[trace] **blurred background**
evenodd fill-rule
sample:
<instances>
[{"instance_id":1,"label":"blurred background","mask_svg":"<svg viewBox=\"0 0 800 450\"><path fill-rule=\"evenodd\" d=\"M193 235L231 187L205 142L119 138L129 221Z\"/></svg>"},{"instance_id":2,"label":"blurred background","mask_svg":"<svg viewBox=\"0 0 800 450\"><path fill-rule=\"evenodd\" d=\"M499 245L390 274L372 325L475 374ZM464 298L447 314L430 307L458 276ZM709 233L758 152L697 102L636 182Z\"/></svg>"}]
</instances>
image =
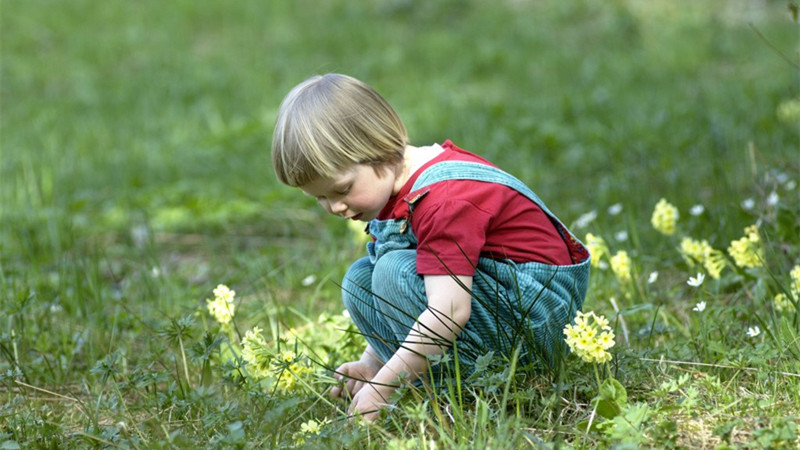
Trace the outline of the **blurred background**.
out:
<instances>
[{"instance_id":1,"label":"blurred background","mask_svg":"<svg viewBox=\"0 0 800 450\"><path fill-rule=\"evenodd\" d=\"M798 172L798 34L795 3L784 1L539 1L417 0L323 1L92 1L2 0L2 124L0 130L0 260L7 321L18 320L26 307L46 317L51 308L69 318L71 332L106 318L134 334L155 315L195 309L218 281L237 286L254 324L265 317L264 303L292 306L304 312L341 308L335 283L360 249L343 223L331 218L300 192L277 184L269 163L269 141L278 104L291 87L315 73L340 72L360 78L382 93L406 121L413 144L423 145L448 140L488 158L529 184L567 224L597 212L592 228L601 232L628 229L632 238L647 245L649 213L659 198L666 198L683 210L701 203L712 220L692 225L705 236L733 239L753 212L739 207L743 198L765 198L782 174ZM28 326L59 332L55 317ZM623 214L606 215L607 207L620 204Z\"/></svg>"}]
</instances>

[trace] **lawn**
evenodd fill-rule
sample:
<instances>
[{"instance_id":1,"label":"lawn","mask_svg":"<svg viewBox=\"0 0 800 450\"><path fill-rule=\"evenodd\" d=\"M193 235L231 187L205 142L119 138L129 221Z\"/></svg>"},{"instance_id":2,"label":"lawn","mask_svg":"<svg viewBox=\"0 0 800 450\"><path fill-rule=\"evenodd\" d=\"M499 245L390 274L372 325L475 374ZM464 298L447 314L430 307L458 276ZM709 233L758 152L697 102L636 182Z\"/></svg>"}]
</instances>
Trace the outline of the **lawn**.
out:
<instances>
[{"instance_id":1,"label":"lawn","mask_svg":"<svg viewBox=\"0 0 800 450\"><path fill-rule=\"evenodd\" d=\"M3 0L0 13L0 448L260 448L279 447L414 448L627 447L720 448L800 446L800 122L800 34L796 1L566 1L392 0L370 1L91 1ZM608 363L585 362L577 351L546 373L487 358L481 376L453 377L446 390L404 387L388 413L373 424L347 422L345 402L327 398L332 368L361 352L364 344L343 312L338 285L350 262L364 253L362 237L296 190L278 184L269 164L269 144L278 105L290 88L313 73L344 72L372 84L400 112L415 145L446 141L485 156L528 184L593 251L595 260L585 311L607 318L615 340ZM213 315L208 303L229 305L235 309Z\"/></svg>"}]
</instances>

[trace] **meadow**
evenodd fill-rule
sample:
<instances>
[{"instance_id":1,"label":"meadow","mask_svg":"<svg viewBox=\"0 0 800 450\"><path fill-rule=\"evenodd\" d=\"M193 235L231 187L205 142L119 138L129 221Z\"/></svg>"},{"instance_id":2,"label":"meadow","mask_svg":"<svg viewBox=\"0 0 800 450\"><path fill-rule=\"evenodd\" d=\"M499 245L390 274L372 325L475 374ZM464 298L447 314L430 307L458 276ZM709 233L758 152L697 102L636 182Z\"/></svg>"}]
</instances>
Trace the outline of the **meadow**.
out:
<instances>
[{"instance_id":1,"label":"meadow","mask_svg":"<svg viewBox=\"0 0 800 450\"><path fill-rule=\"evenodd\" d=\"M798 4L794 0L614 1L336 0L70 2L2 0L0 16L0 449L31 448L557 448L777 448L800 446L800 75ZM328 399L332 368L361 352L364 344L343 312L338 285L350 262L364 253L363 237L299 192L278 183L269 164L269 144L278 104L289 88L313 73L344 72L370 83L395 106L418 146L451 139L456 145L485 156L528 184L593 251L593 273L584 309L613 340L601 362L580 349L579 335L564 335L576 349L556 367L544 373L487 357L478 376L452 378L444 391L411 386L401 390L394 406L373 424L347 421L345 401Z\"/></svg>"}]
</instances>

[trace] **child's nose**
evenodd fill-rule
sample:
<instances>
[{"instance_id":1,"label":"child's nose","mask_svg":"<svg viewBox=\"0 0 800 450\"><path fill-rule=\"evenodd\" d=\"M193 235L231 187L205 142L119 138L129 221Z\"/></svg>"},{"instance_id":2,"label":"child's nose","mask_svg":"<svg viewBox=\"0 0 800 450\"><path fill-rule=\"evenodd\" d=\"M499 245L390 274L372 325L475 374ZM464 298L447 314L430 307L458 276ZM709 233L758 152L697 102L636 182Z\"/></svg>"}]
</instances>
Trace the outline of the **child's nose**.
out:
<instances>
[{"instance_id":1,"label":"child's nose","mask_svg":"<svg viewBox=\"0 0 800 450\"><path fill-rule=\"evenodd\" d=\"M340 201L335 201L337 202L332 202L330 203L330 207L331 213L337 215L341 215L346 212L348 208L346 204L344 202Z\"/></svg>"}]
</instances>

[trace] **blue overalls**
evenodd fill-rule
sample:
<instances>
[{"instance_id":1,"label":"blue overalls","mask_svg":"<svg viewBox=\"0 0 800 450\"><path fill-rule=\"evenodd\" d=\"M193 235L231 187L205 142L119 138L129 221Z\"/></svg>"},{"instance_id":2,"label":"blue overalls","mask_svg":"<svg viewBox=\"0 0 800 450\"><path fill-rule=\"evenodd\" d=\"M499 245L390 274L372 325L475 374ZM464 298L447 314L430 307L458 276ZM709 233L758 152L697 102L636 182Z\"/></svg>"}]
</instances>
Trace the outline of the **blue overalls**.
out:
<instances>
[{"instance_id":1,"label":"blue overalls","mask_svg":"<svg viewBox=\"0 0 800 450\"><path fill-rule=\"evenodd\" d=\"M519 263L480 257L473 277L471 317L455 342L462 373L469 373L476 359L490 351L497 357L510 358L516 347L520 346L519 363L524 364L552 363L565 351L563 329L581 307L587 291L590 261L587 250L583 259L571 265L550 265L537 262ZM353 322L385 363L402 343L420 314L427 306L423 277L416 272L416 238L407 218L369 221L368 230L375 240L367 244L369 256L359 259L350 267L342 282L343 300ZM459 179L497 183L511 187L535 202L549 217L564 238L583 248L581 244L546 207L534 192L519 180L499 169L484 164L462 161L444 161L430 166L418 177L406 199L412 214L414 206L427 192L424 188L441 181Z\"/></svg>"}]
</instances>

